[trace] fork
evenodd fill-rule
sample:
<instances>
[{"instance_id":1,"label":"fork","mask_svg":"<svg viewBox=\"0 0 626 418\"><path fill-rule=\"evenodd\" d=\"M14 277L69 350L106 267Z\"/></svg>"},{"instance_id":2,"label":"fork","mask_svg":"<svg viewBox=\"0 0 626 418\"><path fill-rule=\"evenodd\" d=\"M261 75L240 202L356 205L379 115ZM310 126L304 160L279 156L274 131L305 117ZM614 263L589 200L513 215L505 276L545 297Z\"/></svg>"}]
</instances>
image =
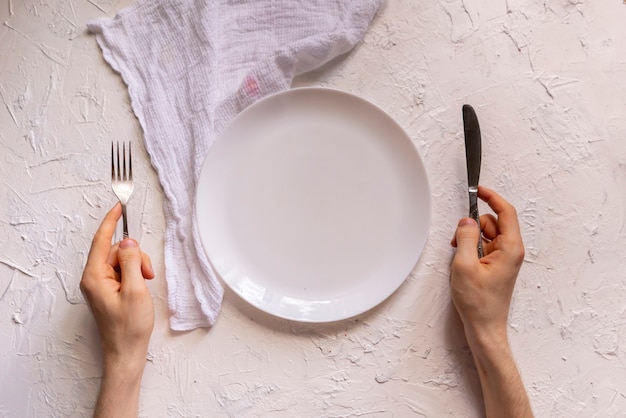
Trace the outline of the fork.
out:
<instances>
[{"instance_id":1,"label":"fork","mask_svg":"<svg viewBox=\"0 0 626 418\"><path fill-rule=\"evenodd\" d=\"M130 142L128 142L128 159L126 152L126 143L122 142L122 157L120 160L120 145L118 140L117 144L112 143L111 154L111 160L112 190L119 200L122 206L123 228L123 239L129 238L127 218L126 206L133 191L132 164L132 155Z\"/></svg>"}]
</instances>

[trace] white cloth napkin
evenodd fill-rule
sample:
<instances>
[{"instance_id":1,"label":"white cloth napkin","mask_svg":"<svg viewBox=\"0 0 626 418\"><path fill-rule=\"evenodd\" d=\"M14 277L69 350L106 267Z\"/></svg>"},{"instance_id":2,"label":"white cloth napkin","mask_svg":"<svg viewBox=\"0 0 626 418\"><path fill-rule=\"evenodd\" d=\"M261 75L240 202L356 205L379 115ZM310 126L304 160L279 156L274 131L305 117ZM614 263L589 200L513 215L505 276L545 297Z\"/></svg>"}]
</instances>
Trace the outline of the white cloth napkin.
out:
<instances>
[{"instance_id":1,"label":"white cloth napkin","mask_svg":"<svg viewBox=\"0 0 626 418\"><path fill-rule=\"evenodd\" d=\"M127 84L133 110L143 128L145 144L164 191L165 237L165 261L171 329L180 331L209 326L214 323L221 307L223 289L203 251L195 223L194 206L196 183L206 155L215 137L236 114L263 96L289 88L294 76L315 69L333 58L350 50L360 41L383 0L235 0L226 1L204 0L140 0L134 5L121 11L113 18L101 18L88 23L89 30L95 34L105 59Z\"/></svg>"}]
</instances>

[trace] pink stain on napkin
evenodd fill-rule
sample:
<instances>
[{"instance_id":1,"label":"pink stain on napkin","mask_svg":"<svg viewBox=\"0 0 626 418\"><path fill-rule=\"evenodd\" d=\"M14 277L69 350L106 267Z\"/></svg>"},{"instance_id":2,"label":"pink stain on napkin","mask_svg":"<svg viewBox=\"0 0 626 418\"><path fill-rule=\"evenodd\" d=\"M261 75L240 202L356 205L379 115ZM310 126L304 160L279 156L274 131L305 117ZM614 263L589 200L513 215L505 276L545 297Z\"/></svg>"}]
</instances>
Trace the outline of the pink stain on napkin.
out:
<instances>
[{"instance_id":1,"label":"pink stain on napkin","mask_svg":"<svg viewBox=\"0 0 626 418\"><path fill-rule=\"evenodd\" d=\"M254 97L259 95L260 93L260 89L259 85L257 81L254 77L247 77L244 82L244 89L247 95L250 96Z\"/></svg>"},{"instance_id":2,"label":"pink stain on napkin","mask_svg":"<svg viewBox=\"0 0 626 418\"><path fill-rule=\"evenodd\" d=\"M133 110L142 126L146 147L164 191L165 239L165 262L171 330L185 330L210 326L215 322L222 303L223 289L204 253L196 226L194 213L196 184L205 157L215 137L234 116L261 97L289 88L295 75L310 71L353 48L362 38L383 0L266 0L242 1L140 0L134 5L121 11L113 18L101 18L88 23L89 30L95 34L105 59L127 84Z\"/></svg>"}]
</instances>

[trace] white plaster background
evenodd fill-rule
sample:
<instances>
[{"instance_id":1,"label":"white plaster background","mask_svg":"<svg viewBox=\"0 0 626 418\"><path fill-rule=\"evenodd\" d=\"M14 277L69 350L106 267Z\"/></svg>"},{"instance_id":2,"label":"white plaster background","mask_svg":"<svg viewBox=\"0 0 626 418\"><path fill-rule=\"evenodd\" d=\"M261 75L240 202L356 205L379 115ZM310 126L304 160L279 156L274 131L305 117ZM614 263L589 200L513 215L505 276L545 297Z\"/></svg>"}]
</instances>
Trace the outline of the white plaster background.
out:
<instances>
[{"instance_id":1,"label":"white plaster background","mask_svg":"<svg viewBox=\"0 0 626 418\"><path fill-rule=\"evenodd\" d=\"M477 109L483 133L483 184L494 187L518 207L527 253L515 293L509 329L512 344L537 417L626 417L626 49L626 5L620 0L388 0L363 41L351 54L297 80L297 85L326 85L356 93L382 106L409 132L427 165L433 194L433 220L428 244L414 273L387 302L358 318L331 325L310 326L274 319L247 306L232 293L227 291L221 316L213 329L177 334L168 330L165 282L163 278L161 190L143 147L140 128L131 111L125 86L104 62L94 38L84 30L87 19L109 15L131 3L127 0L0 0L0 417L90 416L98 388L101 364L95 327L78 287L90 240L102 216L115 200L108 185L110 140L133 139L135 146L136 189L129 211L132 232L152 257L158 274L150 287L156 301L157 320L142 388L140 416L202 417L255 416L481 417L482 411L477 378L460 327L449 300L448 267L452 252L448 243L457 220L466 213L461 105L468 102Z\"/></svg>"}]
</instances>

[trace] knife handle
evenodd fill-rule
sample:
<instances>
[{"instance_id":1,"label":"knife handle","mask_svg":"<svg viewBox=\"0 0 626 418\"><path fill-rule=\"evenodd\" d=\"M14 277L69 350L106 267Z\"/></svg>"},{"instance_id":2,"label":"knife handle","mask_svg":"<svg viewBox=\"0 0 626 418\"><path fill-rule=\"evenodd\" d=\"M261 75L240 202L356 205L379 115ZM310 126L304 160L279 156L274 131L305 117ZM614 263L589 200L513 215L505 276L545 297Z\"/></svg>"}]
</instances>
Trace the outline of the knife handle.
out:
<instances>
[{"instance_id":1,"label":"knife handle","mask_svg":"<svg viewBox=\"0 0 626 418\"><path fill-rule=\"evenodd\" d=\"M469 195L469 201L470 205L469 216L476 221L478 226L480 232L481 231L480 220L478 209L478 204L477 191L470 190ZM478 257L481 258L483 257L482 232L480 233L478 242L477 247Z\"/></svg>"}]
</instances>

